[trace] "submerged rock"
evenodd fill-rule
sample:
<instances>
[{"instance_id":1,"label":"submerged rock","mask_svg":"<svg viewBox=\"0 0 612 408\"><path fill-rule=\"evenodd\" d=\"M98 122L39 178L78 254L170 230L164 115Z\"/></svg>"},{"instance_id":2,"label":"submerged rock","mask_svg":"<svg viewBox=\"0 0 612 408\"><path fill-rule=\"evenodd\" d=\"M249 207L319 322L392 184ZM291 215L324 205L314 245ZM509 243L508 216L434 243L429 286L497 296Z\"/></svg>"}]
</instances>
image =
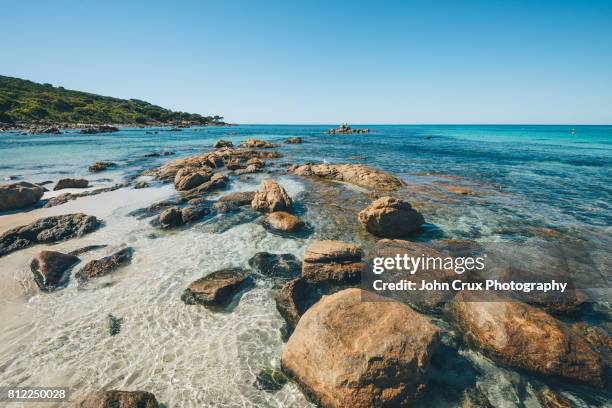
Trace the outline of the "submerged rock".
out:
<instances>
[{"instance_id":1,"label":"submerged rock","mask_svg":"<svg viewBox=\"0 0 612 408\"><path fill-rule=\"evenodd\" d=\"M273 230L285 232L297 232L303 229L305 225L303 221L302 221L297 217L284 211L277 211L271 213L266 216L265 222L266 226Z\"/></svg>"},{"instance_id":2,"label":"submerged rock","mask_svg":"<svg viewBox=\"0 0 612 408\"><path fill-rule=\"evenodd\" d=\"M66 271L81 260L76 256L55 251L50 251L46 250L38 253L33 259L30 264L30 268L34 276L34 280L40 289L44 291L51 291L65 284L67 280Z\"/></svg>"},{"instance_id":3,"label":"submerged rock","mask_svg":"<svg viewBox=\"0 0 612 408\"><path fill-rule=\"evenodd\" d=\"M367 231L377 236L385 238L396 238L405 236L418 230L424 222L423 216L418 211L414 210L408 202L388 196L377 199L365 209L360 212L358 216L359 221L363 224Z\"/></svg>"},{"instance_id":4,"label":"submerged rock","mask_svg":"<svg viewBox=\"0 0 612 408\"><path fill-rule=\"evenodd\" d=\"M199 304L206 306L221 306L230 302L233 297L246 282L249 278L250 272L246 270L238 268L227 268L212 273L191 283L181 296L181 300L188 305Z\"/></svg>"},{"instance_id":5,"label":"submerged rock","mask_svg":"<svg viewBox=\"0 0 612 408\"><path fill-rule=\"evenodd\" d=\"M285 144L298 144L302 143L302 138L300 137L292 137L285 140L284 141Z\"/></svg>"},{"instance_id":6,"label":"submerged rock","mask_svg":"<svg viewBox=\"0 0 612 408\"><path fill-rule=\"evenodd\" d=\"M106 245L90 245L76 249L68 253L71 255L77 256L82 254L85 253L96 250L105 248L108 246Z\"/></svg>"},{"instance_id":7,"label":"submerged rock","mask_svg":"<svg viewBox=\"0 0 612 408\"><path fill-rule=\"evenodd\" d=\"M270 278L291 279L298 277L300 274L300 269L301 265L298 259L293 254L273 254L266 252L259 252L249 259L248 264L262 275Z\"/></svg>"},{"instance_id":8,"label":"submerged rock","mask_svg":"<svg viewBox=\"0 0 612 408\"><path fill-rule=\"evenodd\" d=\"M288 380L284 373L280 370L269 368L260 371L256 376L255 387L260 390L272 392L280 390L286 384Z\"/></svg>"},{"instance_id":9,"label":"submerged rock","mask_svg":"<svg viewBox=\"0 0 612 408\"><path fill-rule=\"evenodd\" d=\"M245 168L239 169L235 171L235 174L239 175L246 174L252 174L257 173L261 171L261 168L253 164L246 166Z\"/></svg>"},{"instance_id":10,"label":"submerged rock","mask_svg":"<svg viewBox=\"0 0 612 408\"><path fill-rule=\"evenodd\" d=\"M394 191L405 184L398 178L388 173L360 164L306 164L301 166L297 166L292 169L293 173L299 176L315 177L332 180L350 183L361 187L378 191Z\"/></svg>"},{"instance_id":11,"label":"submerged rock","mask_svg":"<svg viewBox=\"0 0 612 408\"><path fill-rule=\"evenodd\" d=\"M460 292L446 307L446 314L462 333L467 344L471 345L496 362L542 374L559 376L600 386L604 385L604 372L601 360L588 343L576 334L564 324L545 312L520 302L489 293L485 302L475 292Z\"/></svg>"},{"instance_id":12,"label":"submerged rock","mask_svg":"<svg viewBox=\"0 0 612 408\"><path fill-rule=\"evenodd\" d=\"M364 292L359 289L346 289L319 301L303 315L283 351L281 362L282 369L296 380L317 403L325 407L343 407L408 406L424 392L430 359L438 338L438 329L425 318L405 305L369 293L370 301L363 301Z\"/></svg>"},{"instance_id":13,"label":"submerged rock","mask_svg":"<svg viewBox=\"0 0 612 408\"><path fill-rule=\"evenodd\" d=\"M121 330L121 327L124 319L123 318L119 318L111 314L108 314L107 319L108 317L108 324L109 334L112 336L118 335Z\"/></svg>"},{"instance_id":14,"label":"submerged rock","mask_svg":"<svg viewBox=\"0 0 612 408\"><path fill-rule=\"evenodd\" d=\"M50 243L81 236L96 230L100 227L100 222L96 217L78 213L43 218L27 225L14 228L0 235L0 257L14 251L28 247L37 243Z\"/></svg>"},{"instance_id":15,"label":"submerged rock","mask_svg":"<svg viewBox=\"0 0 612 408\"><path fill-rule=\"evenodd\" d=\"M78 404L78 408L158 408L159 406L158 402L153 394L145 391L128 391L110 390L97 392L88 396Z\"/></svg>"},{"instance_id":16,"label":"submerged rock","mask_svg":"<svg viewBox=\"0 0 612 408\"><path fill-rule=\"evenodd\" d=\"M324 240L313 242L307 249L303 257L302 270L302 277L306 280L312 282L330 281L345 284L357 283L361 277L361 273L364 269L366 265L361 261L362 255L362 251L355 245L339 241Z\"/></svg>"},{"instance_id":17,"label":"submerged rock","mask_svg":"<svg viewBox=\"0 0 612 408\"><path fill-rule=\"evenodd\" d=\"M112 191L128 186L128 183L120 183L110 187L106 187L100 188L93 190L85 191L77 193L64 193L57 196L51 198L45 203L44 208L48 208L63 204L69 201L84 197L92 196Z\"/></svg>"},{"instance_id":18,"label":"submerged rock","mask_svg":"<svg viewBox=\"0 0 612 408\"><path fill-rule=\"evenodd\" d=\"M24 181L0 186L0 212L19 209L36 204L44 194L44 189L39 185Z\"/></svg>"},{"instance_id":19,"label":"submerged rock","mask_svg":"<svg viewBox=\"0 0 612 408\"><path fill-rule=\"evenodd\" d=\"M339 291L343 288L331 285L327 282L309 282L302 278L298 278L290 281L283 285L278 291L275 297L276 308L285 321L287 334L291 334L302 316L310 307L320 300L322 296Z\"/></svg>"},{"instance_id":20,"label":"submerged rock","mask_svg":"<svg viewBox=\"0 0 612 408\"><path fill-rule=\"evenodd\" d=\"M291 199L284 189L277 183L269 179L263 181L258 192L255 195L251 203L252 208L257 211L264 212L286 211L290 212L293 204Z\"/></svg>"},{"instance_id":21,"label":"submerged rock","mask_svg":"<svg viewBox=\"0 0 612 408\"><path fill-rule=\"evenodd\" d=\"M253 200L255 196L256 192L251 191L247 192L236 192L227 194L219 198L218 202L230 202L234 203L238 206L250 205Z\"/></svg>"},{"instance_id":22,"label":"submerged rock","mask_svg":"<svg viewBox=\"0 0 612 408\"><path fill-rule=\"evenodd\" d=\"M74 275L82 283L92 279L106 275L120 268L130 264L134 250L130 247L126 247L109 256L104 257L100 259L90 261Z\"/></svg>"},{"instance_id":23,"label":"submerged rock","mask_svg":"<svg viewBox=\"0 0 612 408\"><path fill-rule=\"evenodd\" d=\"M115 167L116 165L115 163L111 162L104 161L100 161L93 164L89 166L88 170L93 173L105 170L111 167Z\"/></svg>"}]
</instances>

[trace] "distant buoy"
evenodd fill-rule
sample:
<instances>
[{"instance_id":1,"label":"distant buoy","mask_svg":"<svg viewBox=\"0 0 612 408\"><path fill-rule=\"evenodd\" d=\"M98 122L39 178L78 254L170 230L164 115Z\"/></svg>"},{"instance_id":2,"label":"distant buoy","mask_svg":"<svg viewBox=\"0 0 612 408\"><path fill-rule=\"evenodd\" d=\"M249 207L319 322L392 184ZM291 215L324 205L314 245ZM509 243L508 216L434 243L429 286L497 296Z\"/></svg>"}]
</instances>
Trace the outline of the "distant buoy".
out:
<instances>
[{"instance_id":1,"label":"distant buoy","mask_svg":"<svg viewBox=\"0 0 612 408\"><path fill-rule=\"evenodd\" d=\"M574 135L576 134L576 130L575 129L571 129L571 134Z\"/></svg>"}]
</instances>

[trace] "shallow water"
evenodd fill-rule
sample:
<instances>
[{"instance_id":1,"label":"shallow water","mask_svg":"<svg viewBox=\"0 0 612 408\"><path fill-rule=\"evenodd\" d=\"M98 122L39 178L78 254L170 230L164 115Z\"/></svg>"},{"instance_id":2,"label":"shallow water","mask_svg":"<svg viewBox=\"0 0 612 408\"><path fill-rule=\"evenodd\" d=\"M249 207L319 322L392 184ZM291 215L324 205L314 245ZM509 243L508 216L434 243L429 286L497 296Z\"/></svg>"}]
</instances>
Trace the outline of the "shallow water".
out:
<instances>
[{"instance_id":1,"label":"shallow water","mask_svg":"<svg viewBox=\"0 0 612 408\"><path fill-rule=\"evenodd\" d=\"M370 200L360 189L348 189L285 176L275 176L300 205L301 216L313 226L312 235L290 239L267 232L257 220L222 229L215 219L171 232L160 232L145 221L128 216L128 212L174 196L171 185L140 190L125 189L73 201L61 206L10 215L0 215L0 231L38 217L80 211L101 217L107 225L97 232L52 247L66 251L92 244L109 244L107 248L83 255L83 262L106 255L125 243L135 248L133 264L83 289L72 279L68 287L50 294L38 292L30 279L29 260L43 245L17 252L0 259L0 321L4 322L0 340L0 385L70 385L75 397L100 388L146 389L169 407L234 406L311 406L293 383L272 394L253 387L256 374L265 367L278 367L283 344L280 332L283 323L275 308L273 286L264 280L243 294L232 313L214 313L198 306L186 306L179 300L183 290L191 281L225 266L245 266L254 252L292 253L299 257L312 238L339 238L370 246L374 239L359 231L353 213ZM237 143L249 136L279 141L288 136L303 136L304 144L279 146L286 162L324 161L365 163L393 172L408 181L407 196L424 215L429 225L420 239L426 241L443 238L473 239L483 243L519 243L533 249L530 254L537 258L538 244L552 239L581 241L597 269L609 278L612 165L612 127L577 127L573 137L568 126L373 126L370 135L327 136L320 133L328 127L306 126L250 126L225 128L184 129L180 132L131 129L104 135L32 135L0 134L0 179L42 181L71 176L85 177L100 186L131 178L166 161L206 149L219 137ZM497 406L538 406L530 389L541 386L538 379L495 366L478 353L465 351L447 371L467 365L474 378L461 385L435 375L422 406L457 406L462 393L447 391L455 387L480 387ZM610 403L609 396L598 391L553 384L578 404L602 406ZM264 175L256 175L232 183L230 190L254 191ZM117 162L117 169L92 175L87 172L87 166L100 159ZM120 334L110 337L106 317L110 313L124 319ZM610 324L609 306L602 302L593 324ZM448 184L473 190L474 195L459 195L447 192ZM174 151L176 156L143 158L152 151Z\"/></svg>"}]
</instances>

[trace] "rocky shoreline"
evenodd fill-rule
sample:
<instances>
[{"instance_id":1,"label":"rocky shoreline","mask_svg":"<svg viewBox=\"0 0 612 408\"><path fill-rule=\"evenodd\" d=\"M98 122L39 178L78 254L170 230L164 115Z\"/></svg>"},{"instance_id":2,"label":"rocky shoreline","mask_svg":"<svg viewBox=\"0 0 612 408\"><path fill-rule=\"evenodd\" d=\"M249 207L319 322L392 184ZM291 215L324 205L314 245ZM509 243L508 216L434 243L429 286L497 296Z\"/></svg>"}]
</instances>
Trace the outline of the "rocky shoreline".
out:
<instances>
[{"instance_id":1,"label":"rocky shoreline","mask_svg":"<svg viewBox=\"0 0 612 408\"><path fill-rule=\"evenodd\" d=\"M225 122L216 122L204 124L193 122L179 122L165 123L164 122L144 124L136 123L110 124L66 123L0 123L0 132L17 132L23 135L32 134L61 134L67 131L77 130L82 134L91 134L112 133L117 132L122 128L130 128L132 127L144 129L149 128L168 128L161 131L166 130L180 131L186 128L204 126L231 126L233 125Z\"/></svg>"},{"instance_id":2,"label":"rocky shoreline","mask_svg":"<svg viewBox=\"0 0 612 408\"><path fill-rule=\"evenodd\" d=\"M416 243L410 239L420 235L427 221L412 198L410 186L393 174L361 164L334 163L277 163L285 158L277 146L264 140L248 139L235 148L231 142L218 140L210 151L176 159L143 173L157 182L172 185L177 198L131 212L132 216L150 220L150 225L159 231L180 233L183 228L217 217L231 225L233 214L248 215L249 222L261 221L265 228L287 239L312 232L300 207L321 211L325 217L338 215L336 236L344 239L311 239L300 261L291 254L257 253L249 261L250 268L221 268L186 285L180 299L187 307L204 308L214 313L232 313L231 305L260 279L272 279L276 284L275 306L286 323L282 333L286 341L279 362L284 377L273 374L267 379L286 378L298 385L311 401L324 407L396 407L413 405L426 391L435 358L445 348L477 351L499 366L518 369L542 377L542 382L558 379L576 382L585 387L605 387L612 342L608 333L601 333L582 321L577 328L541 307L506 298L480 299L465 291L454 292L451 299L434 296L424 300L383 298L359 287L362 275L370 267L372 258L380 254L431 253L454 256L450 251L442 252L436 242ZM82 236L104 226L104 221L81 213L45 218L0 234L0 257L39 243L55 242ZM62 290L79 260L78 254L41 251L30 264L32 278L43 292ZM156 407L160 405L150 392L107 390L89 396L79 403L79 407ZM134 248L125 247L86 264L73 274L82 286L131 264ZM0 197L11 197L12 210L34 205L43 196L43 186L22 182L0 187ZM225 194L215 199L211 198L232 183L259 174L264 176L257 190ZM278 181L279 176L295 177L314 186L305 196L292 197ZM543 406L564 406L563 397L544 387L538 392L543 401L560 401L557 405L547 402ZM462 406L493 406L484 396L479 396L480 404L470 403L476 397L467 395ZM80 193L57 197L55 205L81 197ZM444 280L454 276L447 270L438 270L435 277ZM82 180L63 181L70 187L83 185ZM366 190L357 192L344 188L346 184ZM292 138L284 144L301 143L301 138ZM339 210L330 207L346 202Z\"/></svg>"}]
</instances>

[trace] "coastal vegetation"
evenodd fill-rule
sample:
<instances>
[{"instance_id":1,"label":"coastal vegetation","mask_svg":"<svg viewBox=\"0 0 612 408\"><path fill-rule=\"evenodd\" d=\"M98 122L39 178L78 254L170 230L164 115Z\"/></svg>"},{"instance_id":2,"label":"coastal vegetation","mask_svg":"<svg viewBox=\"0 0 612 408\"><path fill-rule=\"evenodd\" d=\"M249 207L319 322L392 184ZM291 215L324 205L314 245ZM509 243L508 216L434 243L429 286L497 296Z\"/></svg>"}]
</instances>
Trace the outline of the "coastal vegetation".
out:
<instances>
[{"instance_id":1,"label":"coastal vegetation","mask_svg":"<svg viewBox=\"0 0 612 408\"><path fill-rule=\"evenodd\" d=\"M217 115L208 116L192 113L174 111L137 99L122 99L66 89L60 86L54 86L48 83L42 84L22 79L4 76L0 76L0 122L9 125L44 125L67 126L79 124L113 124L136 125L212 125L223 124L223 117Z\"/></svg>"}]
</instances>

